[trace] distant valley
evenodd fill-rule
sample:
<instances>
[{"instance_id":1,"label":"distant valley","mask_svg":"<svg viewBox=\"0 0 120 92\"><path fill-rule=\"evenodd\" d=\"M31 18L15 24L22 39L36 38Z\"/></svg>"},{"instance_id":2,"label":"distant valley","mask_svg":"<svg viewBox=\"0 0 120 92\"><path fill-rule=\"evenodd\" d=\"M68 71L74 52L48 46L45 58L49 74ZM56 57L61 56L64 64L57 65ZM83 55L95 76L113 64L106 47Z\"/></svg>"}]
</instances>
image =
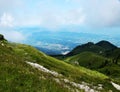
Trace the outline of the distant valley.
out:
<instances>
[{"instance_id":1,"label":"distant valley","mask_svg":"<svg viewBox=\"0 0 120 92\"><path fill-rule=\"evenodd\" d=\"M92 42L96 43L104 39L104 40L109 41L116 45L116 46L120 46L119 41L120 43L119 39L119 36L116 37L107 35L99 34L88 33L78 32L72 32L71 30L71 32L65 29L62 29L65 31L56 31L58 32L51 31L47 29L39 28L25 28L21 29L17 29L21 31L19 32L25 32L26 34L30 34L27 37L22 43L28 44L33 46L47 54L52 55L65 53L69 51L70 51L77 46L88 42Z\"/></svg>"}]
</instances>

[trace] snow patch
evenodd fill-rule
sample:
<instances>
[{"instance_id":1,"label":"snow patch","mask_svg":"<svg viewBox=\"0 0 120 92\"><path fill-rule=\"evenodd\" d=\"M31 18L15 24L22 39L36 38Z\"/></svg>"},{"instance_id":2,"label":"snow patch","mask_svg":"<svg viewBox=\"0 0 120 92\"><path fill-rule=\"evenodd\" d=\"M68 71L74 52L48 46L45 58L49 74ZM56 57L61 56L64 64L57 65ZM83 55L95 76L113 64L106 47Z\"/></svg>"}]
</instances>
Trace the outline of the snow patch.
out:
<instances>
[{"instance_id":1,"label":"snow patch","mask_svg":"<svg viewBox=\"0 0 120 92\"><path fill-rule=\"evenodd\" d=\"M48 69L36 63L29 62L25 62L28 64L34 67L34 68L38 68L37 69L47 73L53 74L51 75L58 77L56 76L61 76L61 74L56 73L58 72L48 70Z\"/></svg>"},{"instance_id":2,"label":"snow patch","mask_svg":"<svg viewBox=\"0 0 120 92\"><path fill-rule=\"evenodd\" d=\"M62 55L65 55L69 53L71 51L64 51L66 52L61 52Z\"/></svg>"},{"instance_id":3,"label":"snow patch","mask_svg":"<svg viewBox=\"0 0 120 92\"><path fill-rule=\"evenodd\" d=\"M97 90L101 90L103 89L101 85L99 89L99 87L95 87L98 89L96 90L91 88L89 86L91 85L85 82L82 82L81 84L73 82L67 79L60 77L62 78L54 78L55 81L60 84L63 82L65 83L63 86L71 90L72 90L74 91L71 92L79 92L78 89L81 90L81 89L85 91L86 92L100 92L98 91ZM62 75L54 71L52 71L44 67L43 66L36 63L34 63L26 61L26 63L30 65L35 68L36 68L41 71L52 74L53 76L58 77L62 76ZM72 87L68 86L70 85L75 88L77 89L75 89L76 91L73 90L73 89L70 88ZM66 84L70 84L68 85ZM93 86L93 88L94 88L94 87Z\"/></svg>"},{"instance_id":4,"label":"snow patch","mask_svg":"<svg viewBox=\"0 0 120 92\"><path fill-rule=\"evenodd\" d=\"M117 84L113 82L111 82L114 87L118 90L120 90L120 85Z\"/></svg>"}]
</instances>

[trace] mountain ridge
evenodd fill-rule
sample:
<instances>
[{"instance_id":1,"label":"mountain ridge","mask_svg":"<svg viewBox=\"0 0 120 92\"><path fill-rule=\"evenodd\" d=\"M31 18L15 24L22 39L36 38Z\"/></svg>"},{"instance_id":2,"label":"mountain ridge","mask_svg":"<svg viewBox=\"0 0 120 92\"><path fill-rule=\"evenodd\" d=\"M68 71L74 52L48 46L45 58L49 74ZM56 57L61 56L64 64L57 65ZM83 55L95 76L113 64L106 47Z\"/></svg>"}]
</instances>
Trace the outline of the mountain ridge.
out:
<instances>
[{"instance_id":1,"label":"mountain ridge","mask_svg":"<svg viewBox=\"0 0 120 92\"><path fill-rule=\"evenodd\" d=\"M69 53L65 55L57 55L52 57L54 57L65 61L66 62L67 62L73 65L80 66L78 65L85 67L89 69L96 70L109 76L113 78L118 78L118 82L119 81L120 67L119 68L120 64L120 48L109 42L104 40L98 42L97 43L89 42L85 44L80 45L75 48Z\"/></svg>"},{"instance_id":2,"label":"mountain ridge","mask_svg":"<svg viewBox=\"0 0 120 92\"><path fill-rule=\"evenodd\" d=\"M102 40L103 41L99 41L99 42L95 44L102 47L106 49L107 50L117 49L118 47L114 45L108 41Z\"/></svg>"},{"instance_id":3,"label":"mountain ridge","mask_svg":"<svg viewBox=\"0 0 120 92\"><path fill-rule=\"evenodd\" d=\"M103 40L101 41L100 41L97 43L89 42L85 44L80 45L76 47L70 52L67 54L66 55L66 56L70 56L78 54L85 51L89 51L99 54L101 54L109 50L113 50L118 48L118 47L107 41Z\"/></svg>"}]
</instances>

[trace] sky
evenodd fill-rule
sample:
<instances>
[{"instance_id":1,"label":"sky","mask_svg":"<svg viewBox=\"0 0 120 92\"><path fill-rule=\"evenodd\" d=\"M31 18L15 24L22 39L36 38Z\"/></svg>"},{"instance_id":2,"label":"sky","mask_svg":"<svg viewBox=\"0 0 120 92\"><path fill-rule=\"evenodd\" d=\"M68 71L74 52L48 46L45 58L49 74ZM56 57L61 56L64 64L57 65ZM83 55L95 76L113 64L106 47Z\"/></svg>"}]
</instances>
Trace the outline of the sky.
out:
<instances>
[{"instance_id":1,"label":"sky","mask_svg":"<svg viewBox=\"0 0 120 92\"><path fill-rule=\"evenodd\" d=\"M120 1L118 0L0 0L0 33L5 35L5 36L8 40L16 42L20 42L28 38L29 36L29 34L20 31L19 28L25 28L34 27L38 28L47 29L50 31L55 31L53 32L60 31L67 31L88 33L101 34L112 35L116 36L120 35ZM65 29L67 30L62 30Z\"/></svg>"}]
</instances>

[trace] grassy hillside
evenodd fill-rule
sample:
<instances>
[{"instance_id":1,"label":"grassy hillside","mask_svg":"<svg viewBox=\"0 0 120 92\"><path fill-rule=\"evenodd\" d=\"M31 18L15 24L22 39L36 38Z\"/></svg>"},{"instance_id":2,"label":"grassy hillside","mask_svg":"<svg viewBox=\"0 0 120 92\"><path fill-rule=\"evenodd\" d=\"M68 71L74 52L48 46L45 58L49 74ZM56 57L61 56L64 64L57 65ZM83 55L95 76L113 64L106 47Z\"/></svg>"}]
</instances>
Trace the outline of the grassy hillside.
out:
<instances>
[{"instance_id":1,"label":"grassy hillside","mask_svg":"<svg viewBox=\"0 0 120 92\"><path fill-rule=\"evenodd\" d=\"M79 54L86 51L92 52L100 54L102 54L103 51L104 53L105 49L100 46L97 45L91 42L88 42L88 43L78 46L71 51L71 52L66 55L67 56L71 56Z\"/></svg>"},{"instance_id":2,"label":"grassy hillside","mask_svg":"<svg viewBox=\"0 0 120 92\"><path fill-rule=\"evenodd\" d=\"M64 60L74 65L79 65L87 68L96 70L109 76L116 79L117 76L117 79L120 79L119 77L120 75L119 76L120 68L120 49L118 47L107 41L103 41L105 40L101 41L95 44L91 42L89 42L85 44L78 46L71 51L71 52L66 55L58 55L52 56L58 59Z\"/></svg>"},{"instance_id":3,"label":"grassy hillside","mask_svg":"<svg viewBox=\"0 0 120 92\"><path fill-rule=\"evenodd\" d=\"M104 67L96 69L98 70L98 71L103 73L111 77L112 78L113 78L118 81L120 82L120 66L115 64L112 64L112 63Z\"/></svg>"},{"instance_id":4,"label":"grassy hillside","mask_svg":"<svg viewBox=\"0 0 120 92\"><path fill-rule=\"evenodd\" d=\"M96 70L109 76L113 78L118 79L118 81L120 81L120 77L119 79L120 73L120 67L119 63L120 61L119 61L120 59L118 59L118 63L116 65L115 60L116 58L114 57L118 56L118 53L111 53L111 56L109 53L109 57L104 57L91 52L83 52L77 55L72 56L65 59L65 61L70 63L74 65L75 65L79 66L78 65L94 70ZM119 50L115 50L114 52L118 51Z\"/></svg>"},{"instance_id":5,"label":"grassy hillside","mask_svg":"<svg viewBox=\"0 0 120 92\"><path fill-rule=\"evenodd\" d=\"M64 88L60 85L54 82L54 81L50 75L39 71L26 64L24 61L25 59L18 54L14 52L14 48L12 48L12 46L8 43L5 41L0 41L0 92L65 92L70 91L66 88ZM47 77L47 81L46 79Z\"/></svg>"},{"instance_id":6,"label":"grassy hillside","mask_svg":"<svg viewBox=\"0 0 120 92\"><path fill-rule=\"evenodd\" d=\"M53 58L42 53L42 52L40 52L32 47L31 46L27 46L27 45L21 45L19 44L19 45L16 44L16 45L14 45L15 51L16 53L21 54L21 57L24 57L26 61L37 62L38 64L43 65L45 67L51 70L57 71L58 73L62 74L67 77L75 81L78 81L82 79L84 81L85 80L86 81L86 78L89 78L91 76L91 77L94 76L93 78L99 78L99 79L104 79L107 78L107 77L104 76L103 74L98 73L98 75L95 76L95 75L97 72L94 71L90 71L90 70L81 67L81 69L78 68L59 60L57 60L57 59ZM90 73L87 74L88 70ZM27 55L24 55L24 54L27 54ZM88 81L91 82L91 80ZM88 75L87 77L86 75ZM84 78L82 78L84 76ZM86 75L85 74L86 73ZM80 77L80 76L82 76ZM101 76L103 76L101 77ZM80 78L81 78L81 79ZM83 79L84 79L84 80ZM88 80L88 79L87 79Z\"/></svg>"},{"instance_id":7,"label":"grassy hillside","mask_svg":"<svg viewBox=\"0 0 120 92\"><path fill-rule=\"evenodd\" d=\"M73 64L77 64L91 69L97 69L104 66L106 62L106 60L109 60L106 58L91 52L83 52L79 54L71 57L67 58L65 61L69 62Z\"/></svg>"},{"instance_id":8,"label":"grassy hillside","mask_svg":"<svg viewBox=\"0 0 120 92\"><path fill-rule=\"evenodd\" d=\"M112 61L116 63L116 64L120 64L120 48L118 48L113 50L107 51L106 52L104 56L112 59Z\"/></svg>"},{"instance_id":9,"label":"grassy hillside","mask_svg":"<svg viewBox=\"0 0 120 92\"><path fill-rule=\"evenodd\" d=\"M91 70L78 66L80 67L76 67L72 65L68 64L64 62L51 57L46 55L43 53L30 46L22 44L8 43L8 42L4 40L0 40L0 82L0 91L3 92L45 92L67 92L72 91L69 89L64 87L63 84L56 83L54 80L54 76L51 75L38 70L25 63L27 61L37 63L41 65L50 70L52 70L58 72L58 73L63 75L61 76L77 83L80 83L85 82L90 84L91 88L92 88L98 85L98 84L102 84L103 86L103 90L102 88L101 92L108 92L109 90L113 90L113 92L117 92L117 90L112 86L110 82L113 79L111 79L103 74L99 73L100 72L92 71ZM78 90L81 92L82 92L82 90ZM73 90L74 88L73 86L73 88L71 87Z\"/></svg>"}]
</instances>

